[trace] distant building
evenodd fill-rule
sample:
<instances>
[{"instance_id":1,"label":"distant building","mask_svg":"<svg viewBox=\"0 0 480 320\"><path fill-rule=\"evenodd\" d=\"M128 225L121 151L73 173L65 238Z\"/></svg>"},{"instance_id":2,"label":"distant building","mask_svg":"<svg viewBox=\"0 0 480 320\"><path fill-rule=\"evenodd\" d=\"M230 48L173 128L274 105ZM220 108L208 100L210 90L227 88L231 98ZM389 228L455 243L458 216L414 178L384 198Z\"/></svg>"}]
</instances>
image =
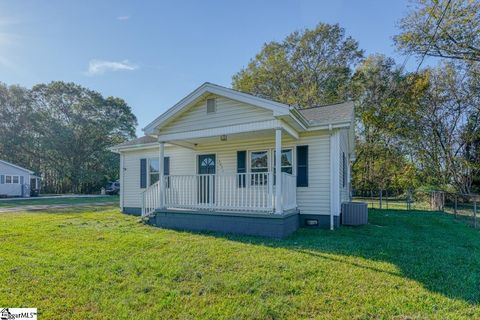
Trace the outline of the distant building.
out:
<instances>
[{"instance_id":1,"label":"distant building","mask_svg":"<svg viewBox=\"0 0 480 320\"><path fill-rule=\"evenodd\" d=\"M40 178L34 174L34 172L25 168L16 165L0 159L0 197L27 197L39 195L40 185Z\"/></svg>"}]
</instances>

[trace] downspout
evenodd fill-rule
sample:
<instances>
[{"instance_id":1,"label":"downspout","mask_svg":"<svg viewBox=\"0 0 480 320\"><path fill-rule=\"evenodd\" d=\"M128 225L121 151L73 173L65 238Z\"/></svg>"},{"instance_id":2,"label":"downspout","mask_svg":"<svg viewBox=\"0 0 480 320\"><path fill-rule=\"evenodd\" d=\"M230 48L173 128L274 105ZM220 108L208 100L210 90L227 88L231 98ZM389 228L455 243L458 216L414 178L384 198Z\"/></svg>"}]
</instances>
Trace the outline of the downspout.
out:
<instances>
[{"instance_id":1,"label":"downspout","mask_svg":"<svg viewBox=\"0 0 480 320\"><path fill-rule=\"evenodd\" d=\"M336 149L334 143L333 139L334 137L332 124L329 124L330 146L330 230L334 230L334 210L335 190L334 186L335 172L335 159L334 154Z\"/></svg>"}]
</instances>

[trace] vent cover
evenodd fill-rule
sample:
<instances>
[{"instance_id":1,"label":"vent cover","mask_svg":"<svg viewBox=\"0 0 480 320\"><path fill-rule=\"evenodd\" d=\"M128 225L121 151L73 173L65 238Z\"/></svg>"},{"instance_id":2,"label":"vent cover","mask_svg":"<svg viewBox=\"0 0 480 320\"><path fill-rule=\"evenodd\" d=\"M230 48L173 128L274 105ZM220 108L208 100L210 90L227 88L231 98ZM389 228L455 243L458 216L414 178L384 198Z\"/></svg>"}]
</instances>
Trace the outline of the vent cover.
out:
<instances>
[{"instance_id":1,"label":"vent cover","mask_svg":"<svg viewBox=\"0 0 480 320\"><path fill-rule=\"evenodd\" d=\"M207 114L216 112L216 99L212 98L213 99L207 99Z\"/></svg>"}]
</instances>

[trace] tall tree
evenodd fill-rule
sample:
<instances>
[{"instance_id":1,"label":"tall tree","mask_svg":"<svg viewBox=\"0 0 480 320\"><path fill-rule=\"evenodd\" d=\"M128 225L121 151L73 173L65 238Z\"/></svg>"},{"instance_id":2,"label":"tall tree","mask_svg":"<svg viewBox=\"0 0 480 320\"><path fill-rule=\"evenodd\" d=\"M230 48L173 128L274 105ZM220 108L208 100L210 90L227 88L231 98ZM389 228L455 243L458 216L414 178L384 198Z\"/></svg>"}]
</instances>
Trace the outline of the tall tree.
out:
<instances>
[{"instance_id":1,"label":"tall tree","mask_svg":"<svg viewBox=\"0 0 480 320\"><path fill-rule=\"evenodd\" d=\"M314 29L294 32L288 36L281 42L272 42L265 44L260 53L243 69L233 76L233 87L238 90L290 104L302 107L346 101L350 97L349 84L353 68L363 56L363 51L359 49L358 42L345 34L345 30L337 24L332 25L320 23Z\"/></svg>"},{"instance_id":2,"label":"tall tree","mask_svg":"<svg viewBox=\"0 0 480 320\"><path fill-rule=\"evenodd\" d=\"M396 36L394 39L397 46L401 51L407 54L425 55L429 56L447 58L468 61L480 61L480 1L476 0L415 0L415 10L401 20L399 24L402 33Z\"/></svg>"},{"instance_id":3,"label":"tall tree","mask_svg":"<svg viewBox=\"0 0 480 320\"><path fill-rule=\"evenodd\" d=\"M10 87L0 86L0 114L4 120L0 125L0 157L30 168L42 174L44 190L48 192L91 192L99 189L106 180L116 179L118 172L118 156L111 153L108 147L134 137L137 121L130 108L122 99L110 97L106 99L96 92L72 83L53 82L35 86L30 90L14 86Z\"/></svg>"},{"instance_id":4,"label":"tall tree","mask_svg":"<svg viewBox=\"0 0 480 320\"><path fill-rule=\"evenodd\" d=\"M382 55L370 55L358 67L352 79L352 90L356 108L357 157L353 167L354 186L358 189L367 190L378 190L392 189L403 190L416 186L416 172L415 167L408 156L408 149L404 147L403 138L406 132L408 118L404 115L410 113L413 106L411 102L414 91L408 80L408 75L404 73L400 67L396 65L395 61Z\"/></svg>"},{"instance_id":5,"label":"tall tree","mask_svg":"<svg viewBox=\"0 0 480 320\"><path fill-rule=\"evenodd\" d=\"M478 92L472 89L472 81L471 72L462 64L456 64L449 62L444 62L437 67L425 70L423 75L427 85L426 91L419 99L419 106L413 118L413 127L416 135L411 138L416 154L416 159L427 177L433 184L442 187L453 186L457 192L470 193L473 179L474 168L469 160L469 150L475 141L475 134L480 128L479 118L480 114L480 106L478 98Z\"/></svg>"}]
</instances>

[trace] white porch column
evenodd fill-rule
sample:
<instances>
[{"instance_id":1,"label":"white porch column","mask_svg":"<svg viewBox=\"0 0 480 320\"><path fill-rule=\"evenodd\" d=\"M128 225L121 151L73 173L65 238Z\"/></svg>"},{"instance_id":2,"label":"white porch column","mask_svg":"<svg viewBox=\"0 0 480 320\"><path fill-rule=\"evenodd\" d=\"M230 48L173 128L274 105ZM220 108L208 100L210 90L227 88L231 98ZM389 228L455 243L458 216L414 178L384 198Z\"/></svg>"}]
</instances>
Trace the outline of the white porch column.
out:
<instances>
[{"instance_id":1,"label":"white porch column","mask_svg":"<svg viewBox=\"0 0 480 320\"><path fill-rule=\"evenodd\" d=\"M282 201L282 188L281 161L282 139L282 132L281 128L276 128L275 131L275 174L276 180L275 195L275 214L283 214Z\"/></svg>"},{"instance_id":2,"label":"white porch column","mask_svg":"<svg viewBox=\"0 0 480 320\"><path fill-rule=\"evenodd\" d=\"M164 148L165 150L164 142L159 142L159 179L160 203L160 209L166 208L165 207L165 198L164 193L165 195L164 189L165 185L164 180Z\"/></svg>"}]
</instances>

